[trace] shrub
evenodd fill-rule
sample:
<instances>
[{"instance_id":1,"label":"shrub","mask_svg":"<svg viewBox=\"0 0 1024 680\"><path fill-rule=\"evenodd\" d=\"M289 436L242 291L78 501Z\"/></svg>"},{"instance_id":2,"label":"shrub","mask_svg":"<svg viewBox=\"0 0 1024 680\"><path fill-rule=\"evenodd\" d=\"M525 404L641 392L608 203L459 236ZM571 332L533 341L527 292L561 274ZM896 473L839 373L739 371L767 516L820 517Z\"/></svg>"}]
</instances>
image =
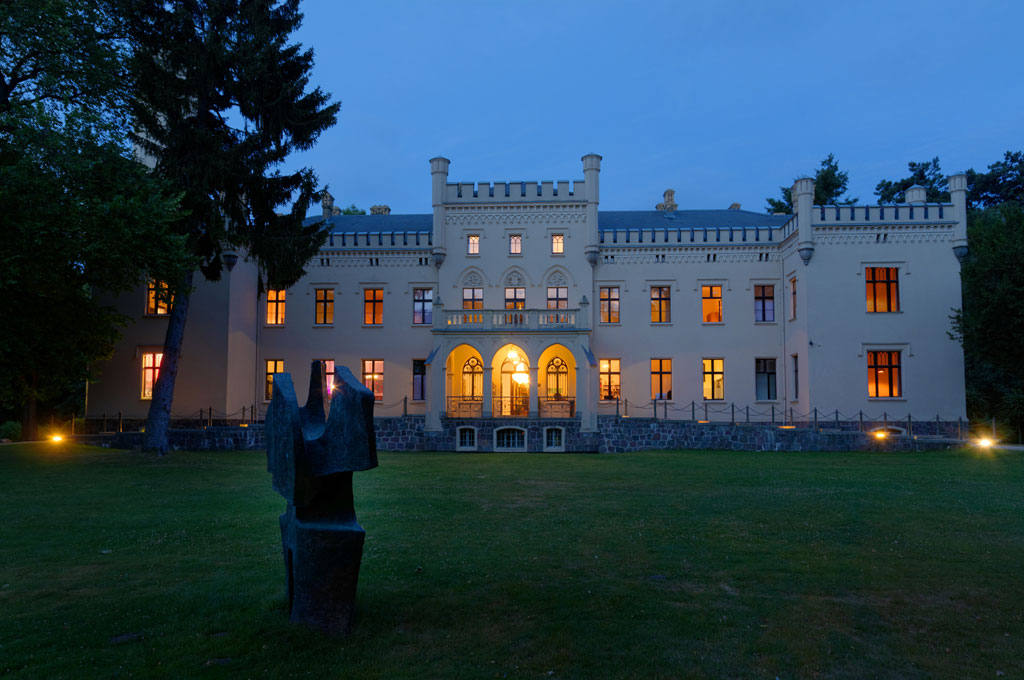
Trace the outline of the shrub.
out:
<instances>
[{"instance_id":1,"label":"shrub","mask_svg":"<svg viewBox=\"0 0 1024 680\"><path fill-rule=\"evenodd\" d=\"M13 441L17 441L21 439L21 423L17 421L7 421L0 424L0 439L8 439Z\"/></svg>"}]
</instances>

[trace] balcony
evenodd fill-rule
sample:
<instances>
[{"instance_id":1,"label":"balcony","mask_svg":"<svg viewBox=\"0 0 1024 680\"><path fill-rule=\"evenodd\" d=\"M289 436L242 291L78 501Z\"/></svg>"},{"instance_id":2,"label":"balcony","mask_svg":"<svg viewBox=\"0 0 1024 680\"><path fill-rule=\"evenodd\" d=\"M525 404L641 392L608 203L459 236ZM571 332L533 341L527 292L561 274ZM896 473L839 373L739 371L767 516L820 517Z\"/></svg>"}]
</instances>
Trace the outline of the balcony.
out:
<instances>
[{"instance_id":1,"label":"balcony","mask_svg":"<svg viewBox=\"0 0 1024 680\"><path fill-rule=\"evenodd\" d=\"M446 400L446 416L450 418L480 418L483 414L483 399L478 397L448 396ZM574 397L540 397L538 402L539 412L535 417L546 418L571 418L576 416ZM528 417L530 406L529 396L504 397L496 396L492 398L492 417Z\"/></svg>"},{"instance_id":2,"label":"balcony","mask_svg":"<svg viewBox=\"0 0 1024 680\"><path fill-rule=\"evenodd\" d=\"M588 329L586 314L581 314L579 309L543 310L532 309L528 310L445 310L439 326L435 326L435 330L448 331L558 331Z\"/></svg>"}]
</instances>

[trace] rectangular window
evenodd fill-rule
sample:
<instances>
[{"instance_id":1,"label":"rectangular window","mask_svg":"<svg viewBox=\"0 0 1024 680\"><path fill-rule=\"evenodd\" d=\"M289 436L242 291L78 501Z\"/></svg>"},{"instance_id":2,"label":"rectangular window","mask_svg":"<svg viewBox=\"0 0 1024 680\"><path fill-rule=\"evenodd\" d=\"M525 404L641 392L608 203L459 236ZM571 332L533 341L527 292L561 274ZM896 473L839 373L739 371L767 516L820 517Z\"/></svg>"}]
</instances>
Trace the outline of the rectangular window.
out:
<instances>
[{"instance_id":1,"label":"rectangular window","mask_svg":"<svg viewBox=\"0 0 1024 680\"><path fill-rule=\"evenodd\" d=\"M702 323L718 323L722 322L722 286L708 285L710 286L702 286Z\"/></svg>"},{"instance_id":2,"label":"rectangular window","mask_svg":"<svg viewBox=\"0 0 1024 680\"><path fill-rule=\"evenodd\" d=\"M599 399L607 401L613 401L619 399L620 395L621 376L620 373L620 359L599 359L599 370L600 388Z\"/></svg>"},{"instance_id":3,"label":"rectangular window","mask_svg":"<svg viewBox=\"0 0 1024 680\"><path fill-rule=\"evenodd\" d=\"M651 300L651 323L666 323L670 322L670 286L652 286L650 290Z\"/></svg>"},{"instance_id":4,"label":"rectangular window","mask_svg":"<svg viewBox=\"0 0 1024 680\"><path fill-rule=\"evenodd\" d=\"M154 387L159 375L160 366L162 361L162 352L144 352L142 355L142 376L141 399L152 399L153 391Z\"/></svg>"},{"instance_id":5,"label":"rectangular window","mask_svg":"<svg viewBox=\"0 0 1024 680\"><path fill-rule=\"evenodd\" d=\"M504 301L506 310L518 310L525 309L525 287L505 287L505 297Z\"/></svg>"},{"instance_id":6,"label":"rectangular window","mask_svg":"<svg viewBox=\"0 0 1024 680\"><path fill-rule=\"evenodd\" d=\"M267 290L267 304L266 325L283 325L285 322L285 303L286 291L282 289L280 290Z\"/></svg>"},{"instance_id":7,"label":"rectangular window","mask_svg":"<svg viewBox=\"0 0 1024 680\"><path fill-rule=\"evenodd\" d=\"M332 394L335 386L334 379L335 381L335 361L330 359L322 359L320 362L324 369L325 378L328 394Z\"/></svg>"},{"instance_id":8,"label":"rectangular window","mask_svg":"<svg viewBox=\"0 0 1024 680\"><path fill-rule=\"evenodd\" d=\"M720 400L724 399L724 359L718 358L706 358L702 360L703 368L703 398L706 400Z\"/></svg>"},{"instance_id":9,"label":"rectangular window","mask_svg":"<svg viewBox=\"0 0 1024 680\"><path fill-rule=\"evenodd\" d=\"M545 429L545 447L549 449L559 449L563 447L563 432L562 428L554 427L550 427Z\"/></svg>"},{"instance_id":10,"label":"rectangular window","mask_svg":"<svg viewBox=\"0 0 1024 680\"><path fill-rule=\"evenodd\" d=\"M413 370L412 399L415 401L420 401L425 399L425 360L413 360Z\"/></svg>"},{"instance_id":11,"label":"rectangular window","mask_svg":"<svg viewBox=\"0 0 1024 680\"><path fill-rule=\"evenodd\" d=\"M755 385L756 399L760 401L768 401L777 399L776 375L776 360L772 358L760 358L755 360Z\"/></svg>"},{"instance_id":12,"label":"rectangular window","mask_svg":"<svg viewBox=\"0 0 1024 680\"><path fill-rule=\"evenodd\" d=\"M414 303L413 314L413 323L419 325L432 325L432 288L415 288L413 291L414 294L413 299Z\"/></svg>"},{"instance_id":13,"label":"rectangular window","mask_svg":"<svg viewBox=\"0 0 1024 680\"><path fill-rule=\"evenodd\" d=\"M459 442L458 447L461 449L475 449L476 445L476 430L471 427L464 427L458 429Z\"/></svg>"},{"instance_id":14,"label":"rectangular window","mask_svg":"<svg viewBox=\"0 0 1024 680\"><path fill-rule=\"evenodd\" d=\"M377 288L368 288L364 290L364 325L382 325L383 305L383 289Z\"/></svg>"},{"instance_id":15,"label":"rectangular window","mask_svg":"<svg viewBox=\"0 0 1024 680\"><path fill-rule=\"evenodd\" d=\"M868 351L868 390L870 398L893 398L901 396L901 351Z\"/></svg>"},{"instance_id":16,"label":"rectangular window","mask_svg":"<svg viewBox=\"0 0 1024 680\"><path fill-rule=\"evenodd\" d=\"M900 312L898 273L898 267L867 267L865 271L867 312L871 313L894 312Z\"/></svg>"},{"instance_id":17,"label":"rectangular window","mask_svg":"<svg viewBox=\"0 0 1024 680\"><path fill-rule=\"evenodd\" d=\"M480 235L467 235L467 254L472 255L478 255L480 246Z\"/></svg>"},{"instance_id":18,"label":"rectangular window","mask_svg":"<svg viewBox=\"0 0 1024 680\"><path fill-rule=\"evenodd\" d=\"M547 309L567 309L567 287L547 287Z\"/></svg>"},{"instance_id":19,"label":"rectangular window","mask_svg":"<svg viewBox=\"0 0 1024 680\"><path fill-rule=\"evenodd\" d=\"M797 278L791 278L789 282L791 290L791 302L790 319L792 320L796 319L797 313Z\"/></svg>"},{"instance_id":20,"label":"rectangular window","mask_svg":"<svg viewBox=\"0 0 1024 680\"><path fill-rule=\"evenodd\" d=\"M326 325L333 324L334 298L334 289L315 289L315 324L320 325Z\"/></svg>"},{"instance_id":21,"label":"rectangular window","mask_svg":"<svg viewBox=\"0 0 1024 680\"><path fill-rule=\"evenodd\" d=\"M551 245L553 254L560 254L564 253L564 234L552 234L552 238Z\"/></svg>"},{"instance_id":22,"label":"rectangular window","mask_svg":"<svg viewBox=\"0 0 1024 680\"><path fill-rule=\"evenodd\" d=\"M521 254L522 250L522 234L511 234L509 238L509 254Z\"/></svg>"},{"instance_id":23,"label":"rectangular window","mask_svg":"<svg viewBox=\"0 0 1024 680\"><path fill-rule=\"evenodd\" d=\"M651 400L672 400L672 359L651 359Z\"/></svg>"},{"instance_id":24,"label":"rectangular window","mask_svg":"<svg viewBox=\"0 0 1024 680\"><path fill-rule=\"evenodd\" d=\"M600 287L599 293L600 305L600 323L619 323L619 304L620 290L618 286L612 287Z\"/></svg>"},{"instance_id":25,"label":"rectangular window","mask_svg":"<svg viewBox=\"0 0 1024 680\"><path fill-rule=\"evenodd\" d=\"M273 378L274 374L284 372L284 361L279 359L268 359L266 362L265 385L265 390L264 401L271 401L273 394Z\"/></svg>"},{"instance_id":26,"label":"rectangular window","mask_svg":"<svg viewBox=\"0 0 1024 680\"><path fill-rule=\"evenodd\" d=\"M364 359L362 362L362 379L365 386L373 392L375 401L381 401L383 398L383 383L384 377L383 360L377 359Z\"/></svg>"},{"instance_id":27,"label":"rectangular window","mask_svg":"<svg viewBox=\"0 0 1024 680\"><path fill-rule=\"evenodd\" d=\"M774 285L755 285L754 288L755 295L754 300L755 322L774 322Z\"/></svg>"},{"instance_id":28,"label":"rectangular window","mask_svg":"<svg viewBox=\"0 0 1024 680\"><path fill-rule=\"evenodd\" d=\"M799 364L798 355L795 354L791 356L793 368L793 399L795 400L799 399Z\"/></svg>"},{"instance_id":29,"label":"rectangular window","mask_svg":"<svg viewBox=\"0 0 1024 680\"><path fill-rule=\"evenodd\" d=\"M169 313L169 302L166 296L167 287L166 283L150 280L147 285L147 298L145 315L165 315Z\"/></svg>"},{"instance_id":30,"label":"rectangular window","mask_svg":"<svg viewBox=\"0 0 1024 680\"><path fill-rule=\"evenodd\" d=\"M478 310L483 310L483 288L463 288L463 309Z\"/></svg>"}]
</instances>

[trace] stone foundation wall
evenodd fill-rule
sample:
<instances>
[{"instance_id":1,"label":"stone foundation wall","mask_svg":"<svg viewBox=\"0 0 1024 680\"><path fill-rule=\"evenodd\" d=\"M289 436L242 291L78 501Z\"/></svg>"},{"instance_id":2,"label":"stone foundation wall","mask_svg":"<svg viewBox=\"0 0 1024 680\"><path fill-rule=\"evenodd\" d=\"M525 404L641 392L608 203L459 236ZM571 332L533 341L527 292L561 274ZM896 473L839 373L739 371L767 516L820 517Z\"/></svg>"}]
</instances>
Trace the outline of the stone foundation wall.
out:
<instances>
[{"instance_id":1,"label":"stone foundation wall","mask_svg":"<svg viewBox=\"0 0 1024 680\"><path fill-rule=\"evenodd\" d=\"M768 451L929 450L955 448L963 445L954 432L935 427L945 439L922 433L914 426L915 436L892 436L879 440L855 427L835 428L833 423L819 423L819 430L812 427L779 428L766 424L706 423L609 416L598 416L598 432L581 432L578 419L474 418L442 418L441 432L425 432L425 417L421 415L375 418L377 446L380 451L454 451L458 449L458 429L468 426L476 430L476 452L494 452L495 431L506 426L525 430L526 452L545 451L545 428L561 427L564 452L596 452L607 453L667 449L710 449ZM264 448L263 425L255 424L248 427L225 426L200 429L173 429L169 431L170 447L175 450L260 450ZM75 435L78 443L122 449L141 449L143 436L141 432Z\"/></svg>"}]
</instances>

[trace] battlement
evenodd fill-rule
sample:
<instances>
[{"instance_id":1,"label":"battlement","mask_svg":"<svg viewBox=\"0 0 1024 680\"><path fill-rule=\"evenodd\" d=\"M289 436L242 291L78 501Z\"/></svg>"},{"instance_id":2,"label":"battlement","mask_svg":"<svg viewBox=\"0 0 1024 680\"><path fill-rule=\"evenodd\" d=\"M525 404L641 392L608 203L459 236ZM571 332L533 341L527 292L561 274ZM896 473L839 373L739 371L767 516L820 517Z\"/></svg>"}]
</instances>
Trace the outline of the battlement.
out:
<instances>
[{"instance_id":1,"label":"battlement","mask_svg":"<svg viewBox=\"0 0 1024 680\"><path fill-rule=\"evenodd\" d=\"M713 243L753 244L758 243L773 243L779 240L780 228L772 227L664 227L642 228L612 228L600 228L599 244L604 245L683 245Z\"/></svg>"},{"instance_id":2,"label":"battlement","mask_svg":"<svg viewBox=\"0 0 1024 680\"><path fill-rule=\"evenodd\" d=\"M931 203L905 203L892 205L812 206L812 225L830 225L880 223L888 225L896 223L912 223L941 221L951 223L956 221L953 204Z\"/></svg>"},{"instance_id":3,"label":"battlement","mask_svg":"<svg viewBox=\"0 0 1024 680\"><path fill-rule=\"evenodd\" d=\"M490 181L449 183L445 185L444 203L494 202L555 201L573 201L577 202L586 200L584 191L586 182L581 179L573 181L564 180L535 182L520 181L510 182L506 181L488 182Z\"/></svg>"},{"instance_id":4,"label":"battlement","mask_svg":"<svg viewBox=\"0 0 1024 680\"><path fill-rule=\"evenodd\" d=\"M338 231L331 233L323 249L336 248L380 248L384 247L407 248L421 248L433 245L433 236L431 231Z\"/></svg>"}]
</instances>

